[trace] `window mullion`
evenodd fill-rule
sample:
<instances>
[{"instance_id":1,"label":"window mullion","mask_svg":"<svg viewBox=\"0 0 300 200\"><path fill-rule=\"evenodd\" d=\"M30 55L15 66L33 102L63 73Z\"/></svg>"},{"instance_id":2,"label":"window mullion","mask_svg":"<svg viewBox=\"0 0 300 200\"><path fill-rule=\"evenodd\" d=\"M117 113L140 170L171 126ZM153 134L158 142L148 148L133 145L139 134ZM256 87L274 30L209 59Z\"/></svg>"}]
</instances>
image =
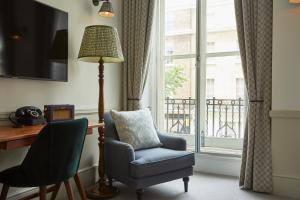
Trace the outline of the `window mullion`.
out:
<instances>
[{"instance_id":1,"label":"window mullion","mask_svg":"<svg viewBox=\"0 0 300 200\"><path fill-rule=\"evenodd\" d=\"M230 51L226 52L222 52L206 53L205 55L206 59L208 57L218 57L233 56L239 56L240 54L240 52L238 51Z\"/></svg>"},{"instance_id":2,"label":"window mullion","mask_svg":"<svg viewBox=\"0 0 300 200\"><path fill-rule=\"evenodd\" d=\"M183 55L178 55L164 56L164 60L173 59L184 59L195 58L196 56L196 54L185 54Z\"/></svg>"}]
</instances>

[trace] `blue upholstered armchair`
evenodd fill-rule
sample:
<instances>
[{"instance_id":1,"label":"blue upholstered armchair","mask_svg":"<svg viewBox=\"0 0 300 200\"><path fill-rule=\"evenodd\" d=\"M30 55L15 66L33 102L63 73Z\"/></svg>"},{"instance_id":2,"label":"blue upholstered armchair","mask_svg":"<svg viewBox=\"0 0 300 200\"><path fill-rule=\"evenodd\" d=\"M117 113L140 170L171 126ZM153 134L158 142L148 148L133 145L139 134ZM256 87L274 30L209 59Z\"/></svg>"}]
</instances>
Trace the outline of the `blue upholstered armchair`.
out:
<instances>
[{"instance_id":1,"label":"blue upholstered armchair","mask_svg":"<svg viewBox=\"0 0 300 200\"><path fill-rule=\"evenodd\" d=\"M105 125L105 156L106 172L111 186L112 182L112 178L129 186L130 187L135 189L137 194L137 199L141 200L144 188L154 185L182 178L184 182L184 191L188 192L188 184L189 178L193 173L194 157L194 153L186 151L186 141L181 138L168 136L158 132L159 139L164 146L157 148L153 148L134 151L133 147L129 144L119 141L118 134L114 123L109 113L105 113L104 117Z\"/></svg>"}]
</instances>

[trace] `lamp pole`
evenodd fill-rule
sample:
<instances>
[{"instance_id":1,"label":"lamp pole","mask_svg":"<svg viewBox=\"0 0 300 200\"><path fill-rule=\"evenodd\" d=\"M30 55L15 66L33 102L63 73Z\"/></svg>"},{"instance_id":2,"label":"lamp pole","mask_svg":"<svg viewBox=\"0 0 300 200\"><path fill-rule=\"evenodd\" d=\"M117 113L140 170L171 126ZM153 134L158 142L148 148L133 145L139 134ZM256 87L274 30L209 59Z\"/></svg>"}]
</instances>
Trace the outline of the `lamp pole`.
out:
<instances>
[{"instance_id":1,"label":"lamp pole","mask_svg":"<svg viewBox=\"0 0 300 200\"><path fill-rule=\"evenodd\" d=\"M88 198L95 199L111 198L117 194L117 190L116 188L112 188L107 185L107 182L105 174L105 166L104 151L105 133L105 129L104 125L98 128L98 132L99 136L98 138L99 154L99 159L98 170L99 178L98 183L87 190L87 194ZM99 63L99 94L98 109L98 113L99 123L105 124L104 123L104 62L102 58L100 58Z\"/></svg>"}]
</instances>

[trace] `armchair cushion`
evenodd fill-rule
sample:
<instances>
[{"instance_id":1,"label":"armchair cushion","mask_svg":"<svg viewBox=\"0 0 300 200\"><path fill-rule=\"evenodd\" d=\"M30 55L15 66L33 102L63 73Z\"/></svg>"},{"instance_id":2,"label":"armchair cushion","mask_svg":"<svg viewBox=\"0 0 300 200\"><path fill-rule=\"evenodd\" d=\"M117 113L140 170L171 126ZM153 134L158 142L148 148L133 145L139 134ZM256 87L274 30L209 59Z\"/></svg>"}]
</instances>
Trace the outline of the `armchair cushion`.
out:
<instances>
[{"instance_id":1,"label":"armchair cushion","mask_svg":"<svg viewBox=\"0 0 300 200\"><path fill-rule=\"evenodd\" d=\"M135 160L130 163L130 173L132 177L137 178L141 178L150 176L157 175L164 173L178 170L188 168L194 165L194 153L185 151L178 151L170 149L160 148L153 148L151 149L147 149L143 150L135 151Z\"/></svg>"},{"instance_id":2,"label":"armchair cushion","mask_svg":"<svg viewBox=\"0 0 300 200\"><path fill-rule=\"evenodd\" d=\"M155 128L153 122L151 114L148 108L143 110L118 112L112 110L111 113L114 122L121 142L127 143L131 145L135 150L151 148L162 146L159 139Z\"/></svg>"}]
</instances>

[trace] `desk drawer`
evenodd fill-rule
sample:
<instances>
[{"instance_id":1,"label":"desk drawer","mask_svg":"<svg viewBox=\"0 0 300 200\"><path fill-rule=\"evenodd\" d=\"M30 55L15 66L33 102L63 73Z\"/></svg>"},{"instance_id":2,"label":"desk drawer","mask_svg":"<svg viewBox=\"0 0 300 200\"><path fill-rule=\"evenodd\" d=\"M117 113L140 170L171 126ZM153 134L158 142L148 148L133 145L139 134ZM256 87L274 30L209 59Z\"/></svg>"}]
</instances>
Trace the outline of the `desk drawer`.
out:
<instances>
[{"instance_id":1,"label":"desk drawer","mask_svg":"<svg viewBox=\"0 0 300 200\"><path fill-rule=\"evenodd\" d=\"M3 142L0 143L0 149L7 150L19 148L26 146L30 146L32 143L36 138L37 137L30 137L28 138L27 138L15 140Z\"/></svg>"}]
</instances>

